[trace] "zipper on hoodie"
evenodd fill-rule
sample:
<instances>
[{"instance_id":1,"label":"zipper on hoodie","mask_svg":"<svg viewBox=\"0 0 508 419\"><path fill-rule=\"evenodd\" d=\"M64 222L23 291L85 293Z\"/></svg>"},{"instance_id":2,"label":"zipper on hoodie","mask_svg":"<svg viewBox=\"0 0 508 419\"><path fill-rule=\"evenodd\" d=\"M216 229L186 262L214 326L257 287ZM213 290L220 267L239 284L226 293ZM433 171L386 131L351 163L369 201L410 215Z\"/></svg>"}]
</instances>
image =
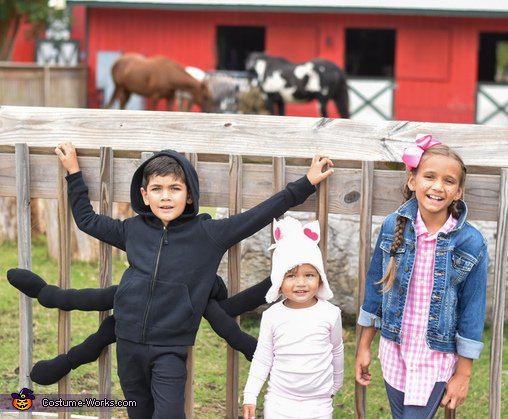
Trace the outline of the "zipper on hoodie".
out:
<instances>
[{"instance_id":1,"label":"zipper on hoodie","mask_svg":"<svg viewBox=\"0 0 508 419\"><path fill-rule=\"evenodd\" d=\"M142 343L145 343L146 331L147 321L153 297L155 285L156 278L159 266L160 257L162 248L164 244L168 244L167 235L167 230L164 224L159 246L154 273L152 279L152 283L151 287L150 294L145 315L143 323L142 336Z\"/></svg>"}]
</instances>

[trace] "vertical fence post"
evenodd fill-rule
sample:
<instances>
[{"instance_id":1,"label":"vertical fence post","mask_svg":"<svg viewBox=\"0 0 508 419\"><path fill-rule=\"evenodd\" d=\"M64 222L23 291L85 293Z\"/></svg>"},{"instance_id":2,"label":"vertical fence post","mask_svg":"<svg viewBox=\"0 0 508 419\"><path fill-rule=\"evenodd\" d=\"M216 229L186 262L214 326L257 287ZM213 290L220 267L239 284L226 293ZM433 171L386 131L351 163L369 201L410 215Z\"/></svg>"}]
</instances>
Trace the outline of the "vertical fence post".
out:
<instances>
[{"instance_id":1,"label":"vertical fence post","mask_svg":"<svg viewBox=\"0 0 508 419\"><path fill-rule=\"evenodd\" d=\"M239 369L239 354L228 345L227 350L227 374L226 397L226 419L238 419ZM242 160L241 156L235 155L231 155L229 161L229 217L241 212L242 202ZM239 292L241 257L241 243L238 243L228 251L228 296L232 296Z\"/></svg>"},{"instance_id":2,"label":"vertical fence post","mask_svg":"<svg viewBox=\"0 0 508 419\"><path fill-rule=\"evenodd\" d=\"M195 356L195 346L188 346L187 371L187 379L185 393L185 408L184 406L186 417L188 419L192 419L194 415L194 378ZM198 157L196 153L185 153L185 157L189 160L196 170L198 170Z\"/></svg>"},{"instance_id":3,"label":"vertical fence post","mask_svg":"<svg viewBox=\"0 0 508 419\"><path fill-rule=\"evenodd\" d=\"M51 91L51 84L50 77L51 77L49 65L44 65L43 70L43 106L45 107L49 107L50 105Z\"/></svg>"},{"instance_id":4,"label":"vertical fence post","mask_svg":"<svg viewBox=\"0 0 508 419\"><path fill-rule=\"evenodd\" d=\"M31 222L30 199L30 176L29 153L27 145L19 143L15 145L16 161L16 183L18 234L18 249L19 267L25 269L31 269L32 260L31 253ZM33 310L32 299L24 294L20 293L20 303L19 307L20 319L20 351L19 382L20 390L23 388L32 388L32 382L30 378L30 374L33 358ZM32 418L31 412L20 412L20 418Z\"/></svg>"},{"instance_id":5,"label":"vertical fence post","mask_svg":"<svg viewBox=\"0 0 508 419\"><path fill-rule=\"evenodd\" d=\"M490 362L489 419L497 419L501 418L502 375L503 333L505 302L506 285L508 262L508 169L504 167L501 171L501 176L497 225L497 232L494 277L492 330Z\"/></svg>"},{"instance_id":6,"label":"vertical fence post","mask_svg":"<svg viewBox=\"0 0 508 419\"><path fill-rule=\"evenodd\" d=\"M283 189L286 183L285 169L286 167L285 158L281 157L272 157L272 174L273 178L272 185L272 195L277 193ZM274 242L274 238L272 233L273 229L273 220L271 226L270 236L272 245ZM272 260L272 258L269 259Z\"/></svg>"},{"instance_id":7,"label":"vertical fence post","mask_svg":"<svg viewBox=\"0 0 508 419\"><path fill-rule=\"evenodd\" d=\"M360 214L359 259L358 285L357 308L357 319L364 296L365 280L371 257L372 214L373 210L372 206L373 198L374 170L374 163L365 161L362 164L361 204ZM362 419L366 418L366 388L355 381L355 418ZM356 349L360 341L362 327L356 324Z\"/></svg>"},{"instance_id":8,"label":"vertical fence post","mask_svg":"<svg viewBox=\"0 0 508 419\"><path fill-rule=\"evenodd\" d=\"M113 151L111 147L101 147L100 152L100 190L99 207L100 214L110 216L112 215L113 195ZM102 352L99 358L99 394L101 398L106 397L111 395L111 369L112 365L111 352L111 347L109 344ZM100 288L106 288L112 285L112 246L100 241L99 248L100 280ZM98 415L100 419L111 419L111 408L101 408ZM111 310L99 312L99 325L103 321L111 314Z\"/></svg>"},{"instance_id":9,"label":"vertical fence post","mask_svg":"<svg viewBox=\"0 0 508 419\"><path fill-rule=\"evenodd\" d=\"M70 288L71 235L70 232L71 225L70 220L70 212L67 191L67 183L65 179L67 172L60 161L58 167L58 191L60 191L58 201L58 241L59 247L58 270L58 286L63 289ZM71 321L70 312L58 310L58 348L59 354L67 353L70 348L70 331ZM71 393L71 388L70 373L58 381L58 393L61 395L67 395ZM59 419L70 419L70 412L61 411L58 415Z\"/></svg>"},{"instance_id":10,"label":"vertical fence post","mask_svg":"<svg viewBox=\"0 0 508 419\"><path fill-rule=\"evenodd\" d=\"M327 254L328 232L328 215L329 193L329 177L328 177L317 185L316 202L316 218L319 220L321 237L320 238L319 246L322 253L324 268L326 272L327 266ZM325 169L328 169L328 165L326 165Z\"/></svg>"}]
</instances>

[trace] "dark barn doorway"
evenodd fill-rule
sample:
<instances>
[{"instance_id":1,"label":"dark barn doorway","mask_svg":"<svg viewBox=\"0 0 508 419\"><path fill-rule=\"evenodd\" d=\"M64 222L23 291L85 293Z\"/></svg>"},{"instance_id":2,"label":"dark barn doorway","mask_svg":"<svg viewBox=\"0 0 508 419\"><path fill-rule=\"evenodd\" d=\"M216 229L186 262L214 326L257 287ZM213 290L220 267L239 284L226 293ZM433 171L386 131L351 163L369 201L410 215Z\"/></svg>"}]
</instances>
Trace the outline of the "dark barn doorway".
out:
<instances>
[{"instance_id":1,"label":"dark barn doorway","mask_svg":"<svg viewBox=\"0 0 508 419\"><path fill-rule=\"evenodd\" d=\"M372 29L346 29L346 73L351 77L388 77L393 78L394 72L395 50L395 40L396 30Z\"/></svg>"},{"instance_id":2,"label":"dark barn doorway","mask_svg":"<svg viewBox=\"0 0 508 419\"><path fill-rule=\"evenodd\" d=\"M217 31L218 62L217 69L222 70L241 71L245 71L245 61L250 52L257 51L264 51L265 47L265 27L233 26L218 26Z\"/></svg>"},{"instance_id":3,"label":"dark barn doorway","mask_svg":"<svg viewBox=\"0 0 508 419\"><path fill-rule=\"evenodd\" d=\"M478 64L478 81L483 82L508 82L508 33L481 33L480 36Z\"/></svg>"}]
</instances>

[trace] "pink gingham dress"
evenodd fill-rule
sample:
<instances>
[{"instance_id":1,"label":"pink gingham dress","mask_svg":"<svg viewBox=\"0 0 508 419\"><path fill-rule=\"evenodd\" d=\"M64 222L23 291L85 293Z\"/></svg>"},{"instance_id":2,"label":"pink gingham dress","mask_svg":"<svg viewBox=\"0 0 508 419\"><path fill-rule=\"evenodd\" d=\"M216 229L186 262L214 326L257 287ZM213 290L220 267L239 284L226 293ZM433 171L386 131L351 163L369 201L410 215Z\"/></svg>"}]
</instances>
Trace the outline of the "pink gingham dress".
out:
<instances>
[{"instance_id":1,"label":"pink gingham dress","mask_svg":"<svg viewBox=\"0 0 508 419\"><path fill-rule=\"evenodd\" d=\"M448 382L454 373L458 355L451 353L445 353L432 350L427 346L425 336L427 331L430 301L433 284L433 273L437 234L429 233L418 210L416 221L417 250L413 275L410 281L402 326L401 345L381 337L379 355L383 372L384 378L389 385L405 394L404 405L426 406L436 382ZM451 215L439 232L449 232L458 222Z\"/></svg>"}]
</instances>

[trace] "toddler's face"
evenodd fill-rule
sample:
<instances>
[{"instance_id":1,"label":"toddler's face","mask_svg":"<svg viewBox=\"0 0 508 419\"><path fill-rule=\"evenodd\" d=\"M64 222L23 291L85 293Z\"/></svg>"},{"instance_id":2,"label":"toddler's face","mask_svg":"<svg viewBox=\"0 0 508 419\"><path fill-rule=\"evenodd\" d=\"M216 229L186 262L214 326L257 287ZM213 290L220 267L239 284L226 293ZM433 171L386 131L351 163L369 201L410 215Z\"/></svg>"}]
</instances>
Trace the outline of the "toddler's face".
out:
<instances>
[{"instance_id":1,"label":"toddler's face","mask_svg":"<svg viewBox=\"0 0 508 419\"><path fill-rule=\"evenodd\" d=\"M317 294L321 280L319 273L313 265L309 264L303 264L287 272L284 276L283 282L281 287L281 291L287 299L284 303L288 308L306 308L314 305L317 301L315 295Z\"/></svg>"},{"instance_id":2,"label":"toddler's face","mask_svg":"<svg viewBox=\"0 0 508 419\"><path fill-rule=\"evenodd\" d=\"M187 204L191 204L193 201L188 191L186 184L172 175L162 176L157 175L150 178L146 189L141 188L141 191L145 205L149 206L152 211L157 217L163 221L164 225L168 225L169 222L179 217L183 212Z\"/></svg>"}]
</instances>

